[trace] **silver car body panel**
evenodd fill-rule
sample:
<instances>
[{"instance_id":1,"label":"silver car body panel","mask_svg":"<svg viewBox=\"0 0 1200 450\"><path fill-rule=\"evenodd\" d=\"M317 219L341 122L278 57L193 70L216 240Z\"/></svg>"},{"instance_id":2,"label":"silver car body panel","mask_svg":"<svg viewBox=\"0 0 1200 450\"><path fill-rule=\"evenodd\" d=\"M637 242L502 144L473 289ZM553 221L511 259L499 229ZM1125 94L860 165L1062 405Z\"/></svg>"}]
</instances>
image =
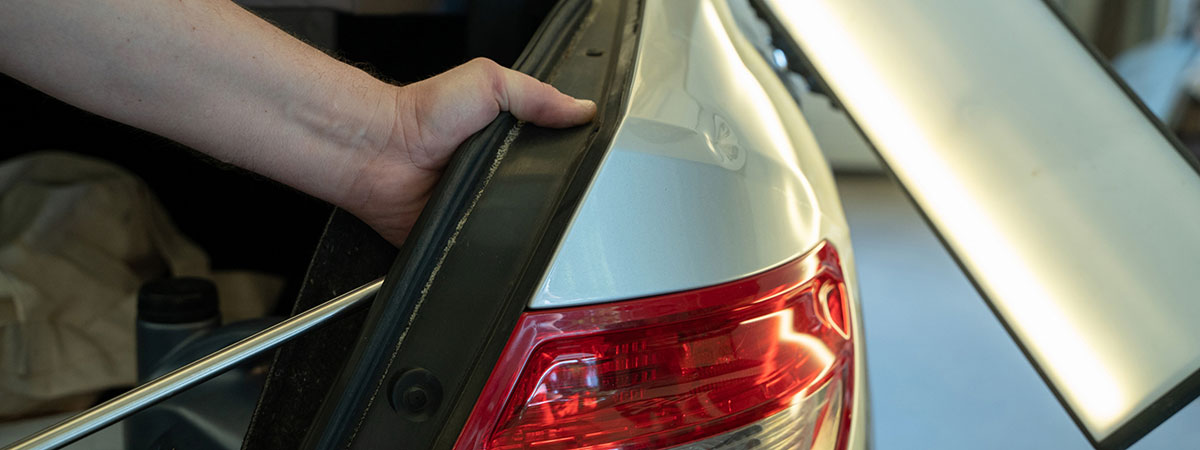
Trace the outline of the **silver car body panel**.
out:
<instances>
[{"instance_id":1,"label":"silver car body panel","mask_svg":"<svg viewBox=\"0 0 1200 450\"><path fill-rule=\"evenodd\" d=\"M942 237L1093 443L1103 447L1121 447L1133 442L1193 396L1200 362L1200 275L1200 179L1198 173L1045 4L1033 1L910 0L883 2L860 0L771 0L771 9Z\"/></svg>"},{"instance_id":2,"label":"silver car body panel","mask_svg":"<svg viewBox=\"0 0 1200 450\"><path fill-rule=\"evenodd\" d=\"M727 29L728 9L720 2L685 0L647 3L628 110L584 200L557 251L554 260L530 306L536 308L570 306L662 294L740 279L795 258L831 236L840 249L847 246L845 225L832 178L815 141L790 96L763 59L743 38Z\"/></svg>"},{"instance_id":3,"label":"silver car body panel","mask_svg":"<svg viewBox=\"0 0 1200 450\"><path fill-rule=\"evenodd\" d=\"M629 105L612 144L529 306L533 308L555 308L608 302L692 289L744 278L796 258L826 239L836 247L843 263L857 335L861 336L861 317L849 233L830 169L795 101L766 60L740 32L731 5L744 17L749 6L716 0L664 0L645 3ZM869 417L863 340L855 338L855 386L849 448L866 448Z\"/></svg>"}]
</instances>

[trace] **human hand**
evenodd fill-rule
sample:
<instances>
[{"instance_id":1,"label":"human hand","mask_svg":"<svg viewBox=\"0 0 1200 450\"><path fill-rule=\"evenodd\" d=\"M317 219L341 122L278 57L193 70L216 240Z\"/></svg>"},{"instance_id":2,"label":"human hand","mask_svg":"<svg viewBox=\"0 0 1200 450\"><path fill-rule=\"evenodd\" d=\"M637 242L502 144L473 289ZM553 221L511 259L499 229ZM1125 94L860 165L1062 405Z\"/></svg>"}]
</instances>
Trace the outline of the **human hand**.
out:
<instances>
[{"instance_id":1,"label":"human hand","mask_svg":"<svg viewBox=\"0 0 1200 450\"><path fill-rule=\"evenodd\" d=\"M363 158L342 207L353 213L395 245L400 245L408 235L454 150L467 138L487 125L502 111L510 111L516 118L546 127L563 128L582 124L592 120L597 106L589 100L576 100L529 76L503 67L487 59L478 58L434 77L396 89L395 119L385 145Z\"/></svg>"},{"instance_id":2,"label":"human hand","mask_svg":"<svg viewBox=\"0 0 1200 450\"><path fill-rule=\"evenodd\" d=\"M524 120L546 127L567 127L588 122L597 111L594 102L577 101L544 83L479 58L433 78L402 87L387 84L304 43L229 0L185 0L169 2L71 0L67 2L16 1L0 4L0 72L83 109L167 137L220 160L266 176L354 213L395 245L403 242L455 148L505 109ZM138 17L139 27L112 27L124 17Z\"/></svg>"}]
</instances>

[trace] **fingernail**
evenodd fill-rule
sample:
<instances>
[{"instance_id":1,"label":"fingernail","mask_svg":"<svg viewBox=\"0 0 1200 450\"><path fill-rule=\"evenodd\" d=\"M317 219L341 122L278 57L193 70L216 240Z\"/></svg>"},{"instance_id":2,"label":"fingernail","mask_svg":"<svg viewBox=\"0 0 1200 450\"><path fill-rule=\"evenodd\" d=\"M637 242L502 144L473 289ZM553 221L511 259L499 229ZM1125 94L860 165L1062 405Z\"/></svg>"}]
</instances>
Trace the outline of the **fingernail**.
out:
<instances>
[{"instance_id":1,"label":"fingernail","mask_svg":"<svg viewBox=\"0 0 1200 450\"><path fill-rule=\"evenodd\" d=\"M583 99L575 99L575 102L580 106L588 109L592 109L596 107L596 103L591 100Z\"/></svg>"}]
</instances>

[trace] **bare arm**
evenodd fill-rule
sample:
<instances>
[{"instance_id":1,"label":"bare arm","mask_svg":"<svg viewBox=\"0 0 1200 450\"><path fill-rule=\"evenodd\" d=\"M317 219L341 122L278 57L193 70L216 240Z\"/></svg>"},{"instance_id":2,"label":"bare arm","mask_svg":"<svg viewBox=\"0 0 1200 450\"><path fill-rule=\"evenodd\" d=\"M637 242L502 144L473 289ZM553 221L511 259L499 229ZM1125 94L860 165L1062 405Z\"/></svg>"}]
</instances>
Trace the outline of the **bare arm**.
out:
<instances>
[{"instance_id":1,"label":"bare arm","mask_svg":"<svg viewBox=\"0 0 1200 450\"><path fill-rule=\"evenodd\" d=\"M431 79L403 87L388 85L307 45L227 0L0 0L0 70L47 93L89 111L168 137L212 156L259 173L352 211L397 245L404 239L455 146L504 110L541 125L560 127L587 122L595 111L594 103L575 101L539 81L479 59Z\"/></svg>"}]
</instances>

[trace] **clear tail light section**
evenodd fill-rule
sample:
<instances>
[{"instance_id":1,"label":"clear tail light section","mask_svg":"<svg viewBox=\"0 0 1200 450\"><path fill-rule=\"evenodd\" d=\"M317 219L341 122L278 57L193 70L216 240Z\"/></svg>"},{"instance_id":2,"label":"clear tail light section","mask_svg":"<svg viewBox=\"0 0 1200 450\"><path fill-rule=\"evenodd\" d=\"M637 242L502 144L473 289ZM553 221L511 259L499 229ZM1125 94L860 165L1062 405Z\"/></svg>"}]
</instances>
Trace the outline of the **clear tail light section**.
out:
<instances>
[{"instance_id":1,"label":"clear tail light section","mask_svg":"<svg viewBox=\"0 0 1200 450\"><path fill-rule=\"evenodd\" d=\"M676 447L715 448L741 441L766 448L844 448L848 429L853 381L851 320L838 255L830 244L822 243L808 254L764 273L717 286L629 301L556 310L529 311L523 315L456 444L456 450L509 449L658 449Z\"/></svg>"}]
</instances>

